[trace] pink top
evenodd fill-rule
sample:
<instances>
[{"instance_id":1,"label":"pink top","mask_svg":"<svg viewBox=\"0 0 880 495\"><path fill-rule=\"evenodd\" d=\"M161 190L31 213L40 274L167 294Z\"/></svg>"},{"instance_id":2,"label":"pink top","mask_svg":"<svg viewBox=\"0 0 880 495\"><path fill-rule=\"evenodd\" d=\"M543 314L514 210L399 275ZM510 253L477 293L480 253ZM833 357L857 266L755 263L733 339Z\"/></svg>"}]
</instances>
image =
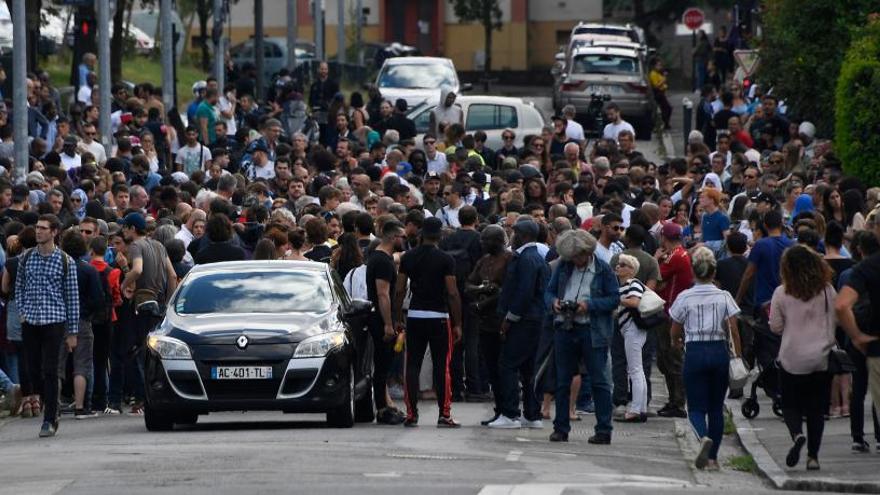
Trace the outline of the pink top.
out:
<instances>
[{"instance_id":1,"label":"pink top","mask_svg":"<svg viewBox=\"0 0 880 495\"><path fill-rule=\"evenodd\" d=\"M837 293L829 283L824 291L807 302L786 293L782 285L776 288L772 296L769 321L770 328L774 333L782 335L781 345L778 357L783 369L792 374L808 374L813 372L826 370L828 365L828 355L835 342L834 330L836 325L836 318L834 310L834 300Z\"/></svg>"}]
</instances>

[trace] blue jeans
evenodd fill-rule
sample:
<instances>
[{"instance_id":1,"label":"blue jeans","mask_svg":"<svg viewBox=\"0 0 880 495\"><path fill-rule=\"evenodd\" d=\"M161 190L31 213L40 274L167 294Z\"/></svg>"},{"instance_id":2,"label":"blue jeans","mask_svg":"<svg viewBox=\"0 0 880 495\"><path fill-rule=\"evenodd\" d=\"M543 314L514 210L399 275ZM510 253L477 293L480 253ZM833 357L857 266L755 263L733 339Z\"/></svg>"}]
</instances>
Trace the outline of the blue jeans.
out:
<instances>
[{"instance_id":1,"label":"blue jeans","mask_svg":"<svg viewBox=\"0 0 880 495\"><path fill-rule=\"evenodd\" d=\"M686 344L683 368L683 375L689 420L697 437L709 437L714 443L709 455L709 459L715 460L721 443L724 426L723 406L729 383L729 355L726 341L711 341L709 342L690 342Z\"/></svg>"},{"instance_id":2,"label":"blue jeans","mask_svg":"<svg viewBox=\"0 0 880 495\"><path fill-rule=\"evenodd\" d=\"M9 379L15 383L20 383L19 373L19 362L17 349L10 352L4 352L2 356L1 355L4 364L3 368Z\"/></svg>"},{"instance_id":3,"label":"blue jeans","mask_svg":"<svg viewBox=\"0 0 880 495\"><path fill-rule=\"evenodd\" d=\"M533 321L523 320L511 324L509 331L505 334L500 353L499 372L500 389L502 397L500 402L501 414L512 419L517 419L520 415L520 380L522 380L522 416L529 421L541 419L539 403L535 393L535 373L536 351L540 337L541 321Z\"/></svg>"},{"instance_id":4,"label":"blue jeans","mask_svg":"<svg viewBox=\"0 0 880 495\"><path fill-rule=\"evenodd\" d=\"M555 399L555 407L554 430L564 433L570 432L569 407L571 381L573 374L577 372L579 362L582 358L587 369L595 407L596 420L595 433L611 435L612 404L611 399L612 387L609 363L609 350L607 346L593 347L589 326L576 324L572 330L567 331L556 328L554 338L554 348L557 371L557 381Z\"/></svg>"},{"instance_id":5,"label":"blue jeans","mask_svg":"<svg viewBox=\"0 0 880 495\"><path fill-rule=\"evenodd\" d=\"M0 370L0 391L5 393L10 391L14 385L14 384L7 375L1 368Z\"/></svg>"}]
</instances>

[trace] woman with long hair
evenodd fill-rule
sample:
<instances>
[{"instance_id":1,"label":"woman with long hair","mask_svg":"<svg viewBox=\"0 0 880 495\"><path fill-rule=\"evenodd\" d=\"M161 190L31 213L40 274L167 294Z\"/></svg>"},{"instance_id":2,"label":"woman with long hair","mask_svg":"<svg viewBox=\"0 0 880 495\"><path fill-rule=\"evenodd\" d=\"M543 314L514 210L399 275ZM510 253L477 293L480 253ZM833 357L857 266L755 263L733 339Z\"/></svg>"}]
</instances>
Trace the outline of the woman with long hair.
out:
<instances>
[{"instance_id":1,"label":"woman with long hair","mask_svg":"<svg viewBox=\"0 0 880 495\"><path fill-rule=\"evenodd\" d=\"M702 246L695 249L690 257L696 285L679 294L669 310L671 325L670 332L673 345L685 349L682 373L685 386L688 418L695 433L702 445L694 462L698 469L718 470L717 457L724 429L724 416L723 407L729 383L729 348L732 347L736 356L742 356L736 316L741 312L730 293L717 287L713 283L718 263L709 248Z\"/></svg>"},{"instance_id":2,"label":"woman with long hair","mask_svg":"<svg viewBox=\"0 0 880 495\"><path fill-rule=\"evenodd\" d=\"M847 237L851 239L854 231L865 229L865 218L864 214L865 208L865 201L863 193L857 189L849 189L843 193L842 200L842 205L844 216L844 225L846 229Z\"/></svg>"},{"instance_id":3,"label":"woman with long hair","mask_svg":"<svg viewBox=\"0 0 880 495\"><path fill-rule=\"evenodd\" d=\"M331 257L330 266L335 270L341 279L345 279L348 272L364 263L363 252L358 244L356 236L350 232L346 232L339 236L337 246Z\"/></svg>"},{"instance_id":4,"label":"woman with long hair","mask_svg":"<svg viewBox=\"0 0 880 495\"><path fill-rule=\"evenodd\" d=\"M828 356L835 342L835 323L834 302L836 292L831 284L832 270L819 254L804 245L796 245L787 249L781 258L780 271L782 284L774 291L771 301L769 324L772 331L783 336L778 356L781 367L779 372L783 417L793 442L785 462L790 468L798 464L802 448L807 445L807 470L819 470L818 455L824 428L824 416L830 396L831 377L828 371ZM804 417L806 421L807 437L803 433Z\"/></svg>"},{"instance_id":5,"label":"woman with long hair","mask_svg":"<svg viewBox=\"0 0 880 495\"><path fill-rule=\"evenodd\" d=\"M826 221L830 221L834 220L846 225L841 194L837 189L829 188L824 191L823 198L823 211Z\"/></svg>"}]
</instances>

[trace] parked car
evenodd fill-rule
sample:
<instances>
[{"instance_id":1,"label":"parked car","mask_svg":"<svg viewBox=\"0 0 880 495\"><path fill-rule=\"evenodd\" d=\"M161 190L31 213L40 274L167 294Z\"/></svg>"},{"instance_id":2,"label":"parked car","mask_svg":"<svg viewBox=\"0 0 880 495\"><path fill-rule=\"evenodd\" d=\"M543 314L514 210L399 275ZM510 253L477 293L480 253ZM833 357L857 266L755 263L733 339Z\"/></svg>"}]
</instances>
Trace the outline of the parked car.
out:
<instances>
[{"instance_id":1,"label":"parked car","mask_svg":"<svg viewBox=\"0 0 880 495\"><path fill-rule=\"evenodd\" d=\"M287 39L282 37L265 37L263 43L264 57L263 61L264 65L263 70L264 81L268 84L277 73L287 66ZM256 61L253 37L237 44L230 48L230 55L234 65L238 71L246 64L255 65ZM296 40L296 53L297 67L305 63L310 64L316 61L316 49L314 43L306 40Z\"/></svg>"},{"instance_id":2,"label":"parked car","mask_svg":"<svg viewBox=\"0 0 880 495\"><path fill-rule=\"evenodd\" d=\"M574 49L554 87L553 102L557 110L568 104L575 105L579 121L587 115L594 94L607 95L620 107L623 118L633 124L638 139L650 139L653 126L655 105L650 91L647 66L640 51L630 48L607 46L587 46ZM591 122L582 122L586 126L590 126Z\"/></svg>"},{"instance_id":3,"label":"parked car","mask_svg":"<svg viewBox=\"0 0 880 495\"><path fill-rule=\"evenodd\" d=\"M501 133L508 128L513 129L516 134L516 146L521 148L525 134L540 134L545 122L544 117L532 102L528 102L520 98L480 95L458 96L455 104L463 110L465 130L469 133L481 130L487 134L486 146L492 149L499 149L502 145ZM439 89L433 98L410 110L408 117L414 120L418 134L416 141L417 147L421 148L423 135L429 130L430 114L439 102Z\"/></svg>"},{"instance_id":4,"label":"parked car","mask_svg":"<svg viewBox=\"0 0 880 495\"><path fill-rule=\"evenodd\" d=\"M600 23L580 22L572 28L571 36L582 35L587 34L591 35L618 36L627 38L631 41L646 46L647 42L644 30L640 27L631 23L623 24L610 24Z\"/></svg>"},{"instance_id":5,"label":"parked car","mask_svg":"<svg viewBox=\"0 0 880 495\"><path fill-rule=\"evenodd\" d=\"M328 424L335 427L351 427L355 421L372 421L374 414L372 379L372 341L364 325L372 307L368 301L350 300L337 276L323 263L286 261L242 261L198 265L189 273L169 300L164 321L147 337L145 367L146 398L144 416L146 428L150 431L171 430L174 424L194 424L199 415L217 411L279 410L290 413L326 413Z\"/></svg>"},{"instance_id":6,"label":"parked car","mask_svg":"<svg viewBox=\"0 0 880 495\"><path fill-rule=\"evenodd\" d=\"M447 86L457 93L470 90L472 86L468 83L460 85L454 64L451 59L436 57L393 57L385 60L376 80L376 85L384 98L393 102L401 98L407 101L409 107L413 107L433 97L439 98L439 88Z\"/></svg>"}]
</instances>

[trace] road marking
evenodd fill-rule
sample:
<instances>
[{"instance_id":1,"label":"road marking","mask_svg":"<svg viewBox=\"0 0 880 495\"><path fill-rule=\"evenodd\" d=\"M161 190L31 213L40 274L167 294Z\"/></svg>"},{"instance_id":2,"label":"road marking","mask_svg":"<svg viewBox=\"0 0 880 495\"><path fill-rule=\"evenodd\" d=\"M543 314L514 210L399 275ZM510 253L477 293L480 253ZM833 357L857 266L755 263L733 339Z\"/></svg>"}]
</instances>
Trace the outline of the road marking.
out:
<instances>
[{"instance_id":1,"label":"road marking","mask_svg":"<svg viewBox=\"0 0 880 495\"><path fill-rule=\"evenodd\" d=\"M518 462L523 452L518 450L511 450L508 454L506 458L507 463L508 462Z\"/></svg>"},{"instance_id":2,"label":"road marking","mask_svg":"<svg viewBox=\"0 0 880 495\"><path fill-rule=\"evenodd\" d=\"M515 440L519 442L531 442L531 440L527 438L519 437L515 437Z\"/></svg>"},{"instance_id":3,"label":"road marking","mask_svg":"<svg viewBox=\"0 0 880 495\"><path fill-rule=\"evenodd\" d=\"M16 482L11 483L5 482L0 488L0 495L8 495L25 493L29 495L53 495L62 492L66 486L75 480L47 480L45 481L39 480Z\"/></svg>"},{"instance_id":4,"label":"road marking","mask_svg":"<svg viewBox=\"0 0 880 495\"><path fill-rule=\"evenodd\" d=\"M370 478L399 478L402 476L401 473L395 472L382 472L378 473L363 473L364 476Z\"/></svg>"}]
</instances>

